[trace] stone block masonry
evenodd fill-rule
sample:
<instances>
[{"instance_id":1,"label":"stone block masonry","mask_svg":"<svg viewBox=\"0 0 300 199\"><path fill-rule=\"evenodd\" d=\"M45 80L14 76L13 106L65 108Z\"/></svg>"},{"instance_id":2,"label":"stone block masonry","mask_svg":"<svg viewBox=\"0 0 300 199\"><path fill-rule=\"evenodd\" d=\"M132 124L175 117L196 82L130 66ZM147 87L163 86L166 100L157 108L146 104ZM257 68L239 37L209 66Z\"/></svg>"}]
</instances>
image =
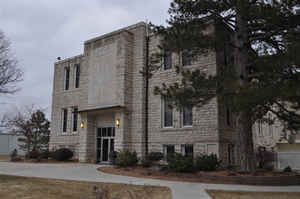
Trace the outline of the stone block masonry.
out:
<instances>
[{"instance_id":1,"label":"stone block masonry","mask_svg":"<svg viewBox=\"0 0 300 199\"><path fill-rule=\"evenodd\" d=\"M68 147L73 149L81 162L105 162L106 158L111 150L121 150L126 149L137 152L140 157L145 155L145 100L146 95L145 91L146 81L141 72L145 69L147 56L146 33L146 24L142 22L95 38L85 42L83 54L75 57L66 59L55 63L52 108L52 116L50 148ZM224 114L218 99L214 98L203 107L194 107L192 111L192 125L183 127L183 116L181 111L174 108L172 114L172 126L167 128L163 127L163 102L161 96L154 95L154 88L163 84L170 84L180 80L180 76L176 73L175 68L181 61L181 54L173 53L171 69L166 70L162 68L154 73L149 82L148 146L150 151L156 151L165 152L164 145L174 145L175 152L182 153L184 145L192 145L194 156L205 153L216 153L221 159L228 157L223 151L223 136L220 136L222 123L220 114ZM186 68L192 70L198 69L212 75L216 74L218 70L218 53L211 52L206 55L200 56ZM158 45L160 40L157 36L151 35L149 46L150 55L159 50ZM80 77L79 88L75 88L75 64L80 64ZM76 132L72 131L74 122L73 107L78 107L79 112ZM68 109L67 126L66 132L62 132L63 117L62 109ZM115 134L105 133L101 134L97 133L99 128L115 128ZM66 78L65 69L70 69L70 77ZM69 90L65 89L65 82L69 80ZM116 126L115 120L120 121L120 126ZM82 129L80 123L84 124Z\"/></svg>"}]
</instances>

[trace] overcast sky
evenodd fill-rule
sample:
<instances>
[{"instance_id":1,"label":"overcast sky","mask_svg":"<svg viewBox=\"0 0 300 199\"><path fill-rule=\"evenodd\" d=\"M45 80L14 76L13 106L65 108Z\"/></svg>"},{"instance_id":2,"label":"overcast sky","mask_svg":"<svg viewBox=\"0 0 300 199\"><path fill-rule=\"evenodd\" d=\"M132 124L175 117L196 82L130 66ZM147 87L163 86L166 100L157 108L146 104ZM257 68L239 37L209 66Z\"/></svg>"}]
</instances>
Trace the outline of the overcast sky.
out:
<instances>
[{"instance_id":1,"label":"overcast sky","mask_svg":"<svg viewBox=\"0 0 300 199\"><path fill-rule=\"evenodd\" d=\"M147 19L156 24L163 24L168 16L167 11L171 0L71 0L0 0L0 28L11 41L11 47L25 73L24 76L24 81L19 84L22 90L13 96L0 96L0 114L16 107L28 106L33 104L47 109L47 115L49 118L51 111L51 102L53 78L53 66L58 56L65 58L77 55L83 53L83 45L84 41L98 36L138 22Z\"/></svg>"}]
</instances>

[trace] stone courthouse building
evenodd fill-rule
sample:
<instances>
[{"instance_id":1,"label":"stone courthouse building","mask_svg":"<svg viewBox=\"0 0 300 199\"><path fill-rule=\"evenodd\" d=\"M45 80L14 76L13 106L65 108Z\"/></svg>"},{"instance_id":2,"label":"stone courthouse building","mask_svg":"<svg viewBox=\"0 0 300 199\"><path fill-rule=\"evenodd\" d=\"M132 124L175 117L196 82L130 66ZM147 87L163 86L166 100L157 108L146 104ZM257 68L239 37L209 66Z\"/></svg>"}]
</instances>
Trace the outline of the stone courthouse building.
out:
<instances>
[{"instance_id":1,"label":"stone courthouse building","mask_svg":"<svg viewBox=\"0 0 300 199\"><path fill-rule=\"evenodd\" d=\"M166 53L159 70L155 72L148 82L141 72L147 67L147 60L150 54L158 51L158 46L159 39L152 35L147 43L147 25L143 22L85 41L83 54L56 62L55 68L53 92L50 149L66 147L74 151L75 155L82 162L109 162L109 152L125 149L137 152L139 156L143 156L147 151L163 152L165 155L176 152L196 156L203 153L216 153L225 164L236 164L238 157L238 152L229 109L222 104L219 99L215 98L202 107L186 108L179 110L168 106L169 102L153 92L154 88L165 83L175 82L178 77L175 70L175 65L181 64L188 69L198 69L212 75L217 73L219 68L224 64L224 50L217 52L212 52L204 56L200 56L195 60L191 60L183 53ZM210 32L225 31L220 27L210 27ZM148 84L148 99L146 92ZM148 110L146 105L148 100Z\"/></svg>"}]
</instances>

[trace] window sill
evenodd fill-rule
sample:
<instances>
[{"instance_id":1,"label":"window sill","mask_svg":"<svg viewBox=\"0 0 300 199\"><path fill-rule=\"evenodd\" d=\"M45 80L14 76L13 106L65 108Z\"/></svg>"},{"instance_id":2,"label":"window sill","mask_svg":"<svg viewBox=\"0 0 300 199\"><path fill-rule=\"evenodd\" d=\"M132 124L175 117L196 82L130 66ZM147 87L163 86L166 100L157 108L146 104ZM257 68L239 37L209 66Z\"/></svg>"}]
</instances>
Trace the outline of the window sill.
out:
<instances>
[{"instance_id":1,"label":"window sill","mask_svg":"<svg viewBox=\"0 0 300 199\"><path fill-rule=\"evenodd\" d=\"M182 128L186 129L193 128L193 125L184 125Z\"/></svg>"},{"instance_id":2,"label":"window sill","mask_svg":"<svg viewBox=\"0 0 300 199\"><path fill-rule=\"evenodd\" d=\"M164 69L166 68L161 69L161 71L170 71L174 68L172 67L170 68Z\"/></svg>"},{"instance_id":3,"label":"window sill","mask_svg":"<svg viewBox=\"0 0 300 199\"><path fill-rule=\"evenodd\" d=\"M61 133L60 136L74 136L78 135L78 132L74 132L70 133Z\"/></svg>"},{"instance_id":4,"label":"window sill","mask_svg":"<svg viewBox=\"0 0 300 199\"><path fill-rule=\"evenodd\" d=\"M179 128L175 128L171 127L173 128L161 128L160 131L162 132L175 131L173 132L186 131L191 131L196 129L193 127L189 127Z\"/></svg>"},{"instance_id":5,"label":"window sill","mask_svg":"<svg viewBox=\"0 0 300 199\"><path fill-rule=\"evenodd\" d=\"M79 88L71 88L73 89L65 90L55 91L54 94L66 94L79 92L83 89Z\"/></svg>"},{"instance_id":6,"label":"window sill","mask_svg":"<svg viewBox=\"0 0 300 199\"><path fill-rule=\"evenodd\" d=\"M173 72L175 72L175 70L173 66L172 68L166 69L161 68L159 71L159 74L163 74Z\"/></svg>"},{"instance_id":7,"label":"window sill","mask_svg":"<svg viewBox=\"0 0 300 199\"><path fill-rule=\"evenodd\" d=\"M161 128L165 129L174 129L174 127L172 126L168 126L164 127Z\"/></svg>"}]
</instances>

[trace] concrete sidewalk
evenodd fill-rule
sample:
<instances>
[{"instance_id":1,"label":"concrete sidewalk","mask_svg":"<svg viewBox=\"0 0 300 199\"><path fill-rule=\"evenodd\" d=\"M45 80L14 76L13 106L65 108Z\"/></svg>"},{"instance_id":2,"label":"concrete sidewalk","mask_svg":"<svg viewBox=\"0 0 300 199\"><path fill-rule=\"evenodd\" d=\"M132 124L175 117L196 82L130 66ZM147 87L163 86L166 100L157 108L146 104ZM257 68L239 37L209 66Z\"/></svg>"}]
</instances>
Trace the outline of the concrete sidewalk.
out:
<instances>
[{"instance_id":1,"label":"concrete sidewalk","mask_svg":"<svg viewBox=\"0 0 300 199\"><path fill-rule=\"evenodd\" d=\"M0 162L0 173L4 174L22 176L36 177L49 178L59 179L74 180L96 182L101 182L120 183L138 185L144 185L165 186L170 188L172 192L172 199L210 199L210 196L206 193L201 184L195 183L174 182L130 177L115 175L108 174L97 171L97 168L101 167L100 165L88 164L42 164L20 163Z\"/></svg>"},{"instance_id":2,"label":"concrete sidewalk","mask_svg":"<svg viewBox=\"0 0 300 199\"><path fill-rule=\"evenodd\" d=\"M172 199L210 199L210 197L204 189L232 190L252 191L291 192L300 192L300 186L296 186L278 187L257 186L227 185L204 184L200 183L176 182L159 180L138 178L108 174L97 171L97 168L101 167L100 165L88 164L43 164L21 163L0 162L0 173L2 174L22 176L37 177L60 179L74 180L96 182L102 182L121 183L139 185L146 185L165 186L170 188L172 192Z\"/></svg>"}]
</instances>

